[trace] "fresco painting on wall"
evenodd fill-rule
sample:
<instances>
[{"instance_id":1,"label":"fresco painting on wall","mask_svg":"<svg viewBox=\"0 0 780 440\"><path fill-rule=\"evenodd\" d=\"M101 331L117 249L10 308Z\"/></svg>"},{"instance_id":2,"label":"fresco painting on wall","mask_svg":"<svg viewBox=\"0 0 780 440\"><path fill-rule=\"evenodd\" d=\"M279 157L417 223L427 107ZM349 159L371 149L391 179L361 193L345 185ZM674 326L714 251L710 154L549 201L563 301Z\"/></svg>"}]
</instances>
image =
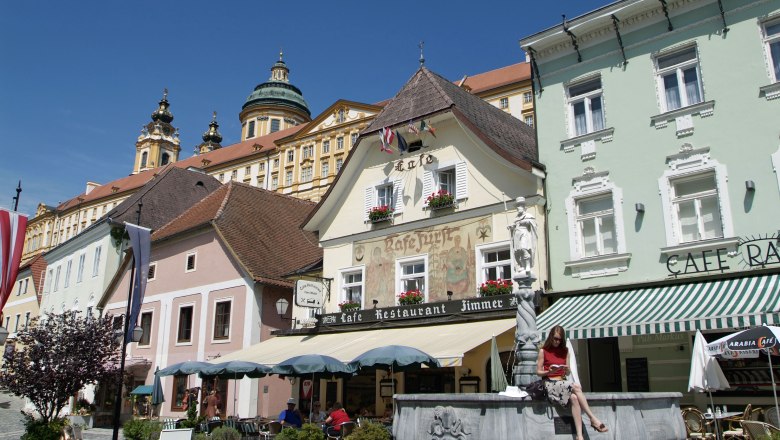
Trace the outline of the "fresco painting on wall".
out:
<instances>
[{"instance_id":1,"label":"fresco painting on wall","mask_svg":"<svg viewBox=\"0 0 780 440\"><path fill-rule=\"evenodd\" d=\"M395 280L396 260L403 258L428 255L428 301L439 301L447 299L447 291L451 291L458 296L476 296L476 266L474 246L480 244L492 241L491 217L481 217L386 236L376 239L355 242L353 249L353 265L365 265L366 291L370 298L376 298L384 305L395 304L395 298L398 294Z\"/></svg>"}]
</instances>

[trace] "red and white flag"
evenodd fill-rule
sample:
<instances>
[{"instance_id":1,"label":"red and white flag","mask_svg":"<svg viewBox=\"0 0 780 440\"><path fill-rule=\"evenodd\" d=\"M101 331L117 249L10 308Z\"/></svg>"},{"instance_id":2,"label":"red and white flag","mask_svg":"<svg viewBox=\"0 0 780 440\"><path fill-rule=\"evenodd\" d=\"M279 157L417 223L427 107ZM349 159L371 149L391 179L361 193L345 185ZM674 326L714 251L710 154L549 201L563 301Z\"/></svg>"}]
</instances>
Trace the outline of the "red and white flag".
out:
<instances>
[{"instance_id":1,"label":"red and white flag","mask_svg":"<svg viewBox=\"0 0 780 440\"><path fill-rule=\"evenodd\" d=\"M27 217L19 213L0 208L0 311L2 310L9 297L17 278L22 252L27 223Z\"/></svg>"},{"instance_id":2,"label":"red and white flag","mask_svg":"<svg viewBox=\"0 0 780 440\"><path fill-rule=\"evenodd\" d=\"M392 143L394 140L395 135L393 130L387 127L380 129L380 138L382 145L379 150L389 153L387 154L392 154L393 152L391 148Z\"/></svg>"}]
</instances>

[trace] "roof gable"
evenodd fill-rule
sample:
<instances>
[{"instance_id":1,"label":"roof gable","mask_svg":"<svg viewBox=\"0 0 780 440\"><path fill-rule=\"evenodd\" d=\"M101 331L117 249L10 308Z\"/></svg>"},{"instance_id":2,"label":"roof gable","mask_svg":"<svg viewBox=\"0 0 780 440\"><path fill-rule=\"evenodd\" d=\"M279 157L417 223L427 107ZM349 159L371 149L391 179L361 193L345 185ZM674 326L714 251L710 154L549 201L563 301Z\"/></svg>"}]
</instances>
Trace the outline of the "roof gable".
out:
<instances>
[{"instance_id":1,"label":"roof gable","mask_svg":"<svg viewBox=\"0 0 780 440\"><path fill-rule=\"evenodd\" d=\"M329 121L340 108L345 108L352 110L360 111L374 115L381 111L382 107L378 105L374 105L339 99L314 118L313 120L306 124L305 128L289 136L279 140L282 142L289 142L302 139L319 132L337 127L337 125L348 125L356 123L363 122L365 118L360 118L357 120L349 120L343 123L330 123L333 125L327 125Z\"/></svg>"}]
</instances>

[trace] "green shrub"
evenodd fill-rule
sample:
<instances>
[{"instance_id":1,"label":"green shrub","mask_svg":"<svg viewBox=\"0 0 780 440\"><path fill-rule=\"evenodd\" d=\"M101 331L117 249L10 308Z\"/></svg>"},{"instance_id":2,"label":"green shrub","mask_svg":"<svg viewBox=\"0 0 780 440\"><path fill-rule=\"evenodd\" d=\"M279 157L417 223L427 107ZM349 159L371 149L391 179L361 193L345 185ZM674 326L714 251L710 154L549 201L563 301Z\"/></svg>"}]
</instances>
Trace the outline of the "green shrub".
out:
<instances>
[{"instance_id":1,"label":"green shrub","mask_svg":"<svg viewBox=\"0 0 780 440\"><path fill-rule=\"evenodd\" d=\"M298 440L298 430L297 430L293 428L283 428L281 432L274 438L277 440Z\"/></svg>"},{"instance_id":2,"label":"green shrub","mask_svg":"<svg viewBox=\"0 0 780 440\"><path fill-rule=\"evenodd\" d=\"M64 419L55 419L48 423L41 419L35 419L32 415L22 412L24 417L25 433L22 435L21 440L60 440L62 433L62 429L67 425L67 421Z\"/></svg>"},{"instance_id":3,"label":"green shrub","mask_svg":"<svg viewBox=\"0 0 780 440\"><path fill-rule=\"evenodd\" d=\"M316 424L312 423L307 423L302 426L302 429L297 433L298 435L297 440L324 440L325 436L320 426Z\"/></svg>"},{"instance_id":4,"label":"green shrub","mask_svg":"<svg viewBox=\"0 0 780 440\"><path fill-rule=\"evenodd\" d=\"M193 440L210 440L210 439L206 433L196 433L193 438Z\"/></svg>"},{"instance_id":5,"label":"green shrub","mask_svg":"<svg viewBox=\"0 0 780 440\"><path fill-rule=\"evenodd\" d=\"M758 438L757 440L780 440L780 433L775 433L770 436L763 436Z\"/></svg>"},{"instance_id":6,"label":"green shrub","mask_svg":"<svg viewBox=\"0 0 780 440\"><path fill-rule=\"evenodd\" d=\"M181 421L180 424L181 428L199 428L200 424L206 421L206 417L205 416L201 416L199 417L193 418L189 418Z\"/></svg>"},{"instance_id":7,"label":"green shrub","mask_svg":"<svg viewBox=\"0 0 780 440\"><path fill-rule=\"evenodd\" d=\"M364 422L361 426L356 428L353 433L344 438L347 440L390 440L390 434L385 426L377 423L369 422Z\"/></svg>"},{"instance_id":8,"label":"green shrub","mask_svg":"<svg viewBox=\"0 0 780 440\"><path fill-rule=\"evenodd\" d=\"M132 419L123 424L123 433L126 440L145 440L162 431L162 428L160 423L156 421L137 419Z\"/></svg>"},{"instance_id":9,"label":"green shrub","mask_svg":"<svg viewBox=\"0 0 780 440\"><path fill-rule=\"evenodd\" d=\"M241 440L241 433L237 430L231 427L222 426L215 429L211 432L211 440Z\"/></svg>"}]
</instances>

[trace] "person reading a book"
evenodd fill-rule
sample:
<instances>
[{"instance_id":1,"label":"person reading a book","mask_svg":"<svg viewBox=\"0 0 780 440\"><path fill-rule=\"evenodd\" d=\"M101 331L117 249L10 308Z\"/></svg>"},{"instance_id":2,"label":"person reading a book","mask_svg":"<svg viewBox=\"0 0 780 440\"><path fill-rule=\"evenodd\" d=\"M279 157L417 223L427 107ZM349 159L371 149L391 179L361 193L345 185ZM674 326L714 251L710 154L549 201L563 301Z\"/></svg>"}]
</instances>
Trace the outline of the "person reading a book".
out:
<instances>
[{"instance_id":1,"label":"person reading a book","mask_svg":"<svg viewBox=\"0 0 780 440\"><path fill-rule=\"evenodd\" d=\"M574 420L577 440L583 440L582 425L582 411L588 416L592 427L599 432L607 432L608 428L591 411L580 385L566 379L570 371L569 364L569 355L563 327L557 325L549 331L547 338L539 352L537 363L537 375L543 378L549 402L565 407L571 405L572 415Z\"/></svg>"}]
</instances>

